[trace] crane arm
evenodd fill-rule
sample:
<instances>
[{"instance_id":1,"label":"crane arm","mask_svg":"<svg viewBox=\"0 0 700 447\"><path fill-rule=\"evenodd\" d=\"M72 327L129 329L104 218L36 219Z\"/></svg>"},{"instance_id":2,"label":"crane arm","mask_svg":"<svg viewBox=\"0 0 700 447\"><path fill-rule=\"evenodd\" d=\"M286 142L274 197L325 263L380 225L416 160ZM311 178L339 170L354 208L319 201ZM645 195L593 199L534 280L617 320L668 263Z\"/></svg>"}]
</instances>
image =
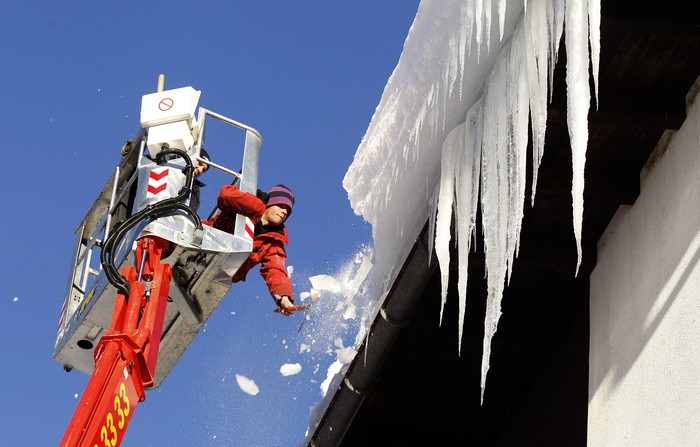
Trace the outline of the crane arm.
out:
<instances>
[{"instance_id":1,"label":"crane arm","mask_svg":"<svg viewBox=\"0 0 700 447\"><path fill-rule=\"evenodd\" d=\"M121 272L130 285L128 298L122 291L117 292L110 328L100 341L95 352L95 368L62 441L60 447L118 447L121 443L130 420L138 403L145 400L145 388L152 387L172 273L170 265L161 263L162 254L169 246L169 241L156 237L139 238L136 254L136 267L125 267Z\"/></svg>"}]
</instances>

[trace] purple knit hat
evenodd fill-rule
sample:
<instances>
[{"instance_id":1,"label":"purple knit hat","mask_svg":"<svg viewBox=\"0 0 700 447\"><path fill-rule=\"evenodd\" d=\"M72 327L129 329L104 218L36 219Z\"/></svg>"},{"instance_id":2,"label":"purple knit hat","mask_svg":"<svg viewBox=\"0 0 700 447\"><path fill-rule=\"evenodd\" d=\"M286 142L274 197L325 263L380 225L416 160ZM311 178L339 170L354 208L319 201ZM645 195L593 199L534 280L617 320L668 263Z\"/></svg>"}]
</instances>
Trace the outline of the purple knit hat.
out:
<instances>
[{"instance_id":1,"label":"purple knit hat","mask_svg":"<svg viewBox=\"0 0 700 447\"><path fill-rule=\"evenodd\" d=\"M288 207L290 216L295 201L294 196L291 190L285 186L281 184L272 187L268 192L268 199L266 205L268 207L275 205L284 206Z\"/></svg>"}]
</instances>

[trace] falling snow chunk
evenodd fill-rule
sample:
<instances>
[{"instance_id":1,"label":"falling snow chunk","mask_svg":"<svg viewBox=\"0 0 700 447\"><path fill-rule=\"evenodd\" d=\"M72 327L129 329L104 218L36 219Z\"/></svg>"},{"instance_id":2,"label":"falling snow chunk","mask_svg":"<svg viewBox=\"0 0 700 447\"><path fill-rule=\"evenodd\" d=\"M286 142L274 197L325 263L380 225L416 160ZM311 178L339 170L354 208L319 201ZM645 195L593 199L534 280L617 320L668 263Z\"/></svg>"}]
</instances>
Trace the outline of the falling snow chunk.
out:
<instances>
[{"instance_id":1,"label":"falling snow chunk","mask_svg":"<svg viewBox=\"0 0 700 447\"><path fill-rule=\"evenodd\" d=\"M305 344L306 343L301 343L299 353L310 352L311 348L311 345Z\"/></svg>"},{"instance_id":2,"label":"falling snow chunk","mask_svg":"<svg viewBox=\"0 0 700 447\"><path fill-rule=\"evenodd\" d=\"M13 298L13 302L18 302L20 298L16 296Z\"/></svg>"},{"instance_id":3,"label":"falling snow chunk","mask_svg":"<svg viewBox=\"0 0 700 447\"><path fill-rule=\"evenodd\" d=\"M241 390L246 393L253 396L257 395L259 393L259 389L253 380L239 374L236 374L235 377L238 385Z\"/></svg>"},{"instance_id":4,"label":"falling snow chunk","mask_svg":"<svg viewBox=\"0 0 700 447\"><path fill-rule=\"evenodd\" d=\"M309 292L301 292L299 296L302 302L309 298L311 295L311 293Z\"/></svg>"},{"instance_id":5,"label":"falling snow chunk","mask_svg":"<svg viewBox=\"0 0 700 447\"><path fill-rule=\"evenodd\" d=\"M338 295L342 293L342 287L340 283L336 279L331 276L327 275L318 275L309 278L313 288L318 291L323 292L325 291L334 294Z\"/></svg>"},{"instance_id":6,"label":"falling snow chunk","mask_svg":"<svg viewBox=\"0 0 700 447\"><path fill-rule=\"evenodd\" d=\"M74 397L76 400L79 396L79 394L75 393L74 396Z\"/></svg>"},{"instance_id":7,"label":"falling snow chunk","mask_svg":"<svg viewBox=\"0 0 700 447\"><path fill-rule=\"evenodd\" d=\"M284 364L280 369L280 373L284 376L289 376L298 374L302 369L301 365L297 363L293 364Z\"/></svg>"},{"instance_id":8,"label":"falling snow chunk","mask_svg":"<svg viewBox=\"0 0 700 447\"><path fill-rule=\"evenodd\" d=\"M287 266L287 273L289 277L291 277L293 273L294 269L295 268L291 265L289 266Z\"/></svg>"}]
</instances>

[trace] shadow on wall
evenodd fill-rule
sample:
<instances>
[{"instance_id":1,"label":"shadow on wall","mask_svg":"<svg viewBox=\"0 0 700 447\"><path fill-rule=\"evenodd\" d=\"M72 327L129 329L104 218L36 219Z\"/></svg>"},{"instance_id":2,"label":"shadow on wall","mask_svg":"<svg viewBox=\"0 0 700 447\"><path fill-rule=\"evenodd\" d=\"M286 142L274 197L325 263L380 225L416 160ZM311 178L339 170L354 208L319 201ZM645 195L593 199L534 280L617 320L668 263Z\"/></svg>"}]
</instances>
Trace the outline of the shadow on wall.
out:
<instances>
[{"instance_id":1,"label":"shadow on wall","mask_svg":"<svg viewBox=\"0 0 700 447\"><path fill-rule=\"evenodd\" d=\"M606 246L606 259L599 253L599 263L591 278L591 298L598 302L591 302L591 347L589 389L589 403L603 382L610 380L613 386L619 385L631 370L668 315L673 305L682 296L691 276L697 274L700 259L700 208L697 204L698 179L692 180L700 162L699 153L691 148L697 136L681 130L672 137L671 145L654 167L656 171L647 178L641 194L635 205L625 210L621 208L601 240ZM605 323L594 324L593 318L608 319ZM673 335L682 343L681 331ZM592 290L597 288L600 292L596 298ZM700 127L696 125L690 132L696 132Z\"/></svg>"}]
</instances>

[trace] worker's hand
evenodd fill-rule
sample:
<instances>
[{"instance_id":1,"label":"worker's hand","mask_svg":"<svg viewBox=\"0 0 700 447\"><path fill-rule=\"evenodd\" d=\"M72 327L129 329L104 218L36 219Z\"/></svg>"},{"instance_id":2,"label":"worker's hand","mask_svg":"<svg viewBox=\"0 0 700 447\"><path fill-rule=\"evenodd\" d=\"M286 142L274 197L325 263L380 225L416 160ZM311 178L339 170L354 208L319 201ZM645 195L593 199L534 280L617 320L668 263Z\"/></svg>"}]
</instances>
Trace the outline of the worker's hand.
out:
<instances>
[{"instance_id":1,"label":"worker's hand","mask_svg":"<svg viewBox=\"0 0 700 447\"><path fill-rule=\"evenodd\" d=\"M286 310L293 308L294 304L290 297L285 295L285 296L280 297L282 298L278 300L278 305L280 309L280 313L283 315L288 316L292 315L294 311L292 310Z\"/></svg>"}]
</instances>

